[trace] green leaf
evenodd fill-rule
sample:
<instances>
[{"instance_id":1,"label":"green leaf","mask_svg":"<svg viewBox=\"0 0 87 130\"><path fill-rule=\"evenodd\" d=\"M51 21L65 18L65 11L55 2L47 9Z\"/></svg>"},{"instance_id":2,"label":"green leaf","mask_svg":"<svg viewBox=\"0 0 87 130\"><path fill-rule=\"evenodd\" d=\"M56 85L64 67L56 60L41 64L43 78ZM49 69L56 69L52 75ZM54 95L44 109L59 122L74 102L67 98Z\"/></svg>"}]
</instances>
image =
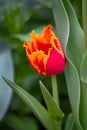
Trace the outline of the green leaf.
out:
<instances>
[{"instance_id":1,"label":"green leaf","mask_svg":"<svg viewBox=\"0 0 87 130\"><path fill-rule=\"evenodd\" d=\"M65 1L63 0L64 5L66 9L67 13L70 23L70 33L68 42L66 48L67 61L67 65L65 71L66 80L67 84L68 92L71 105L75 118L76 125L78 129L78 130L82 130L81 123L80 125L79 112L80 96L80 80L79 76L80 66L83 54L83 33L76 16L74 11L69 1L67 0Z\"/></svg>"},{"instance_id":2,"label":"green leaf","mask_svg":"<svg viewBox=\"0 0 87 130\"><path fill-rule=\"evenodd\" d=\"M13 82L9 80L5 77L3 77L6 82L9 86L15 90L15 91L22 99L31 109L32 111L36 116L48 130L54 130L55 128L54 123L50 115L44 107L32 96L20 87L16 84Z\"/></svg>"},{"instance_id":3,"label":"green leaf","mask_svg":"<svg viewBox=\"0 0 87 130\"><path fill-rule=\"evenodd\" d=\"M58 107L57 105L52 97L49 92L41 81L39 82L40 84L41 89L45 102L49 112L52 117L52 118L54 121L56 128L55 126L55 130L60 130L62 122L63 117L64 115L60 108L59 109L59 105Z\"/></svg>"},{"instance_id":4,"label":"green leaf","mask_svg":"<svg viewBox=\"0 0 87 130\"><path fill-rule=\"evenodd\" d=\"M80 97L80 83L78 73L76 69L70 61L68 59L65 71L65 74L67 86L69 98L71 105L74 115L75 121L77 122L75 122L77 126L78 130L82 130L82 129L79 118L79 111Z\"/></svg>"},{"instance_id":5,"label":"green leaf","mask_svg":"<svg viewBox=\"0 0 87 130\"><path fill-rule=\"evenodd\" d=\"M84 54L81 64L80 70L81 82L81 95L80 108L80 119L84 130L86 130L87 128L87 50Z\"/></svg>"},{"instance_id":6,"label":"green leaf","mask_svg":"<svg viewBox=\"0 0 87 130\"><path fill-rule=\"evenodd\" d=\"M40 80L39 84L40 82L40 86L44 99L46 104L49 112L53 118L58 119L56 118L60 119L63 118L64 114L63 113L59 107L60 106L57 106L51 95L42 82Z\"/></svg>"},{"instance_id":7,"label":"green leaf","mask_svg":"<svg viewBox=\"0 0 87 130\"><path fill-rule=\"evenodd\" d=\"M67 120L65 127L65 130L72 130L75 122L74 117L74 115L73 114L69 114Z\"/></svg>"},{"instance_id":8,"label":"green leaf","mask_svg":"<svg viewBox=\"0 0 87 130\"><path fill-rule=\"evenodd\" d=\"M85 83L87 84L87 50L84 55L81 63L80 72L81 80Z\"/></svg>"},{"instance_id":9,"label":"green leaf","mask_svg":"<svg viewBox=\"0 0 87 130\"><path fill-rule=\"evenodd\" d=\"M66 9L70 24L70 31L69 38L66 49L66 53L68 57L75 66L79 73L80 68L80 64L83 56L83 51L84 53L83 48L83 32L80 26L77 18L73 8L72 7L69 1L68 0L64 1L66 0L63 0L64 4L64 5Z\"/></svg>"},{"instance_id":10,"label":"green leaf","mask_svg":"<svg viewBox=\"0 0 87 130\"><path fill-rule=\"evenodd\" d=\"M6 85L4 81L3 83L2 76L3 75L10 77L8 78L12 80L14 79L13 64L11 52L10 47L9 45L4 43L4 41L1 41L0 44L0 121L1 121L5 114L7 110L12 96L12 92L11 88Z\"/></svg>"},{"instance_id":11,"label":"green leaf","mask_svg":"<svg viewBox=\"0 0 87 130\"><path fill-rule=\"evenodd\" d=\"M63 4L62 0L51 0L52 2L52 7L54 18L56 24L57 34L63 46L64 50L65 50L68 40L69 34L69 22L66 11Z\"/></svg>"},{"instance_id":12,"label":"green leaf","mask_svg":"<svg viewBox=\"0 0 87 130\"><path fill-rule=\"evenodd\" d=\"M83 34L78 22L75 14L73 9L72 8L70 4L67 0L62 2L63 1L58 0L54 0L53 2L52 0L52 7L54 16L57 29L58 33L58 35L63 45L64 49L66 53L67 59L66 67L65 71L65 75L68 89L69 97L73 112L74 112L76 122L78 129L78 130L82 130L82 128L80 124L79 117L79 112L80 94L80 82L78 73L77 68L78 70L78 66L80 66L81 60L83 53L83 44L82 46L83 40ZM75 66L72 64L73 62L75 65ZM74 49L75 51L75 52L73 51ZM76 65L77 69L75 67ZM69 33L70 30L70 35ZM68 40L69 37L69 42ZM77 50L78 47L78 52ZM64 2L64 6L63 4ZM64 7L65 5L65 9Z\"/></svg>"},{"instance_id":13,"label":"green leaf","mask_svg":"<svg viewBox=\"0 0 87 130\"><path fill-rule=\"evenodd\" d=\"M65 75L68 89L69 97L73 112L74 112L75 116L76 123L78 128L78 130L82 130L82 128L80 124L79 117L79 112L80 94L80 82L78 73L77 68L78 70L81 62L81 60L83 53L83 33L80 27L74 11L69 2L70 1L64 0L63 3L59 0L54 0L52 3L53 11L56 24L59 37L62 42L66 53L67 59L66 67L65 71ZM63 30L62 32L61 34L61 30ZM77 69L75 68L76 65ZM70 30L70 35L69 33ZM65 5L65 9L64 7ZM65 12L67 11L67 13ZM69 41L68 39L69 37ZM78 52L77 50L78 48ZM66 11L65 10L66 8ZM74 50L76 51L73 51ZM75 63L75 66L74 65Z\"/></svg>"}]
</instances>

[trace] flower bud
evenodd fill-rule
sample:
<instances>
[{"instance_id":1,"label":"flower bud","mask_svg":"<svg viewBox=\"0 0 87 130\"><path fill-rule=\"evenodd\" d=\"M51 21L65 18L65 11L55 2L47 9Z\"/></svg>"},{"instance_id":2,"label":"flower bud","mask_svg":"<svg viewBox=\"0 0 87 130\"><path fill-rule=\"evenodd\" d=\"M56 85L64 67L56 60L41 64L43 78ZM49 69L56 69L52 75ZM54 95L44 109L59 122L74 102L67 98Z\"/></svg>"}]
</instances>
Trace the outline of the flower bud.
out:
<instances>
[{"instance_id":1,"label":"flower bud","mask_svg":"<svg viewBox=\"0 0 87 130\"><path fill-rule=\"evenodd\" d=\"M30 37L31 41L29 42L25 41L24 43L24 47L25 47L28 60L31 65L38 73L42 75L46 75L50 76L55 74L59 74L60 73L64 70L66 62L65 57L65 55L61 44L59 40L55 35L52 30L52 26L50 25L48 25L48 26L44 28L42 33L40 34L35 34L33 30L31 34L30 33Z\"/></svg>"}]
</instances>

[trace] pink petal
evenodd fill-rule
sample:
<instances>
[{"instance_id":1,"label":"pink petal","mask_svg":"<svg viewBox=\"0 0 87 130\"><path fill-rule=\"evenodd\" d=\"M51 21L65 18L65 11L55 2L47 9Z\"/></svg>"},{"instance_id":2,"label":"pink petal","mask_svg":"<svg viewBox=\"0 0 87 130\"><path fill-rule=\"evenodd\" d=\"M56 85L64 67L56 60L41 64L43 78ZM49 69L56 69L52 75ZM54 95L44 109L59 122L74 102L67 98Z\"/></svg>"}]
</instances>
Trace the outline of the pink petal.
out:
<instances>
[{"instance_id":1,"label":"pink petal","mask_svg":"<svg viewBox=\"0 0 87 130\"><path fill-rule=\"evenodd\" d=\"M65 66L65 57L58 51L54 48L53 47L50 51L50 53L46 63L46 72L48 76L49 74L49 76L54 74L58 74L62 72L64 70Z\"/></svg>"}]
</instances>

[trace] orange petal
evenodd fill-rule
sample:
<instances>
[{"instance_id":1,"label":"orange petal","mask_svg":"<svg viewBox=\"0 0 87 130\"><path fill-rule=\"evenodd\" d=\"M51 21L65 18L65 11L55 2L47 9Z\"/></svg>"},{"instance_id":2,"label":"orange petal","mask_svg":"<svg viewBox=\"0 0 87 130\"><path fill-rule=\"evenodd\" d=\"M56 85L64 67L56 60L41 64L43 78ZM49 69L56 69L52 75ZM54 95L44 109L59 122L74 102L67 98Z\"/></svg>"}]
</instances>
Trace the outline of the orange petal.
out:
<instances>
[{"instance_id":1,"label":"orange petal","mask_svg":"<svg viewBox=\"0 0 87 130\"><path fill-rule=\"evenodd\" d=\"M28 55L28 59L32 66L38 73L42 75L46 75L46 73L44 65L44 60L46 56L43 51L36 51L38 52L33 52L29 57Z\"/></svg>"},{"instance_id":2,"label":"orange petal","mask_svg":"<svg viewBox=\"0 0 87 130\"><path fill-rule=\"evenodd\" d=\"M42 37L48 41L49 43L50 41L50 40L52 33L52 26L51 25L47 25L49 26L45 27L42 33Z\"/></svg>"}]
</instances>

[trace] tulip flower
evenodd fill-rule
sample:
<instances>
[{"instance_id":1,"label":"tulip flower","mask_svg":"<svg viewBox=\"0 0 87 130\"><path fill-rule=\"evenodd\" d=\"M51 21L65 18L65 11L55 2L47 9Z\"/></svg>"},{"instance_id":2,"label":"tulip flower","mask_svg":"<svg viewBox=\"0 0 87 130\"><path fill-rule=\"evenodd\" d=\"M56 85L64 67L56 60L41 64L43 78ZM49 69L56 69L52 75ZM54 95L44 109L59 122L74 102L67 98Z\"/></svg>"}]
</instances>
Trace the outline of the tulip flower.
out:
<instances>
[{"instance_id":1,"label":"tulip flower","mask_svg":"<svg viewBox=\"0 0 87 130\"><path fill-rule=\"evenodd\" d=\"M42 33L40 34L35 34L33 30L31 34L30 33L30 37L31 41L30 42L26 41L24 41L24 46L26 50L26 54L28 58L28 60L31 65L38 73L42 75L46 75L50 76L52 75L61 73L64 70L65 66L65 55L61 44L59 40L55 35L52 30L52 26L50 25L48 25L48 26L44 28Z\"/></svg>"}]
</instances>

